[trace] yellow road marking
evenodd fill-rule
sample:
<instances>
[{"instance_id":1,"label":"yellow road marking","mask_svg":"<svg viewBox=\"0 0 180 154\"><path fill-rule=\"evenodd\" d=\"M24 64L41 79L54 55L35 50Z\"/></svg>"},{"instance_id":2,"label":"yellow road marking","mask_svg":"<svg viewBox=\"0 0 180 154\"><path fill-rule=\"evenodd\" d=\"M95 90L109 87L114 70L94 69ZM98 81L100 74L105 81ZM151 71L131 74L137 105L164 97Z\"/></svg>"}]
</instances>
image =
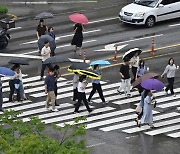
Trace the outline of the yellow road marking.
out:
<instances>
[{"instance_id":1,"label":"yellow road marking","mask_svg":"<svg viewBox=\"0 0 180 154\"><path fill-rule=\"evenodd\" d=\"M7 14L7 15L12 17L13 20L16 20L17 18L17 16L13 14Z\"/></svg>"},{"instance_id":2,"label":"yellow road marking","mask_svg":"<svg viewBox=\"0 0 180 154\"><path fill-rule=\"evenodd\" d=\"M174 51L176 52L172 52L164 54L157 55L144 58L142 59L146 60L150 60L151 59L160 57L174 54L180 53L180 51ZM156 48L155 51L169 48L180 46L180 44L175 44L167 46L164 47ZM109 68L112 67L117 66L121 64L123 64L123 62L119 62L121 63L117 63L106 66L101 67L101 69ZM68 74L64 74L61 76L66 76L74 74L72 73L66 73ZM144 53L151 52L151 50L146 50L144 51L142 52ZM120 57L119 58L123 56L124 55L120 55L120 56L117 56L117 58ZM105 59L107 60L111 59L112 61L112 57L110 58ZM70 66L65 66L67 67L63 67L61 68L66 68Z\"/></svg>"}]
</instances>

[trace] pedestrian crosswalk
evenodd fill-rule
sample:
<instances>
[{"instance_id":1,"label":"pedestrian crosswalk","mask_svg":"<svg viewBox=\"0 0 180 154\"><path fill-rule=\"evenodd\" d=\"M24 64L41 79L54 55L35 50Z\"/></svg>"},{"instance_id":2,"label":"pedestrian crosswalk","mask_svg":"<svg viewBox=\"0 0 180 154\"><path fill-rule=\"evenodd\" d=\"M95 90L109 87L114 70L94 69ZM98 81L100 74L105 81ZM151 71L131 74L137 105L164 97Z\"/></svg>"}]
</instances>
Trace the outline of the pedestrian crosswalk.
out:
<instances>
[{"instance_id":1,"label":"pedestrian crosswalk","mask_svg":"<svg viewBox=\"0 0 180 154\"><path fill-rule=\"evenodd\" d=\"M105 132L115 131L119 130L127 134L139 133L140 132L152 136L162 134L164 134L169 137L176 138L180 138L180 113L176 110L179 105L180 107L180 88L176 88L175 91L177 93L176 97L167 94L163 91L157 92L153 92L157 99L157 107L153 111L154 118L153 118L155 129L151 129L146 125L142 125L140 128L136 126L136 122L133 120L136 118L135 109L135 105L140 101L140 97L138 91L132 90L131 95L132 93L132 98L127 98L124 94L120 95L117 90L121 83L115 83L101 82L103 91L106 101L110 101L110 103L106 105L102 105L97 92L93 97L92 100L93 103L89 106L94 110L90 115L84 106L80 106L80 113L74 114L74 107L72 99L73 91L72 81L66 79L61 77L58 81L58 89L57 102L61 106L57 106L58 112L47 111L44 106L46 97L44 90L44 81L40 81L40 76L28 77L27 75L23 75L23 83L25 87L25 92L29 97L31 99L20 102L8 102L8 98L7 98L9 90L8 83L8 79L4 78L3 81L3 91L4 99L3 108L8 110L12 109L16 111L23 111L18 117L23 119L24 122L28 122L30 116L36 116L40 119L46 124L50 124L54 123L59 126L63 127L65 123L70 124L74 123L73 119L81 116L85 116L87 117L85 121L78 121L86 125L86 129L94 129L99 130ZM86 92L88 98L92 87L89 83ZM126 106L122 108L122 105L128 105ZM163 110L168 112L162 112Z\"/></svg>"}]
</instances>

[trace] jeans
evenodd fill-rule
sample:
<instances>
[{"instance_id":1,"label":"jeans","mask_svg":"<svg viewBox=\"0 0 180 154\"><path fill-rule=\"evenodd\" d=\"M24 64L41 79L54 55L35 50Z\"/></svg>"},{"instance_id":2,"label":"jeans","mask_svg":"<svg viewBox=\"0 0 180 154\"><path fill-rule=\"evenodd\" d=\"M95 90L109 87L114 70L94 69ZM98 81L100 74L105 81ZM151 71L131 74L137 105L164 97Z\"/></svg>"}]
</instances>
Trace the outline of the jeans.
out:
<instances>
[{"instance_id":1,"label":"jeans","mask_svg":"<svg viewBox=\"0 0 180 154\"><path fill-rule=\"evenodd\" d=\"M17 101L20 101L20 88L16 89L15 88L14 84L14 80L10 80L9 83L10 91L9 98L9 102L12 102L12 97L14 93L15 89L17 93Z\"/></svg>"}]
</instances>

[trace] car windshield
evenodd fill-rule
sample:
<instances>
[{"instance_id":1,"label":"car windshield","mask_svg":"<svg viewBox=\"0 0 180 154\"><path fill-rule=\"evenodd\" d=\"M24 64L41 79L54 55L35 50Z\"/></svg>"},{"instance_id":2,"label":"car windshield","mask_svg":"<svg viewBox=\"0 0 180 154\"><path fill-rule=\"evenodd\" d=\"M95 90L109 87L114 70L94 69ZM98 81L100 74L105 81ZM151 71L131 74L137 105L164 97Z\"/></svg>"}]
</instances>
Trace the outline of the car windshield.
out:
<instances>
[{"instance_id":1,"label":"car windshield","mask_svg":"<svg viewBox=\"0 0 180 154\"><path fill-rule=\"evenodd\" d=\"M145 6L150 7L155 7L159 0L135 0L134 4L135 3L136 4Z\"/></svg>"}]
</instances>

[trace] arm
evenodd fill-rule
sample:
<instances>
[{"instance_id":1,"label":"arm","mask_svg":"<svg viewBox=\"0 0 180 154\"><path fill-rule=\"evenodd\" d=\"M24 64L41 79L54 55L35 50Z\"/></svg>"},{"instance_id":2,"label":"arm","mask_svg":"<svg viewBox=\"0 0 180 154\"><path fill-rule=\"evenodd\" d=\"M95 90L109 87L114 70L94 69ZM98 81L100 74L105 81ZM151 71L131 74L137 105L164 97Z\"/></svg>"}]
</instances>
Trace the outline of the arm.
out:
<instances>
[{"instance_id":1,"label":"arm","mask_svg":"<svg viewBox=\"0 0 180 154\"><path fill-rule=\"evenodd\" d=\"M121 78L124 78L124 76L120 71L120 74Z\"/></svg>"},{"instance_id":2,"label":"arm","mask_svg":"<svg viewBox=\"0 0 180 154\"><path fill-rule=\"evenodd\" d=\"M164 71L161 76L163 78L166 73L167 73L169 68L168 67L167 65Z\"/></svg>"},{"instance_id":3,"label":"arm","mask_svg":"<svg viewBox=\"0 0 180 154\"><path fill-rule=\"evenodd\" d=\"M47 89L47 85L45 83L45 94L49 93L48 92Z\"/></svg>"},{"instance_id":4,"label":"arm","mask_svg":"<svg viewBox=\"0 0 180 154\"><path fill-rule=\"evenodd\" d=\"M39 39L40 38L39 35L38 31L36 31L37 38Z\"/></svg>"}]
</instances>

